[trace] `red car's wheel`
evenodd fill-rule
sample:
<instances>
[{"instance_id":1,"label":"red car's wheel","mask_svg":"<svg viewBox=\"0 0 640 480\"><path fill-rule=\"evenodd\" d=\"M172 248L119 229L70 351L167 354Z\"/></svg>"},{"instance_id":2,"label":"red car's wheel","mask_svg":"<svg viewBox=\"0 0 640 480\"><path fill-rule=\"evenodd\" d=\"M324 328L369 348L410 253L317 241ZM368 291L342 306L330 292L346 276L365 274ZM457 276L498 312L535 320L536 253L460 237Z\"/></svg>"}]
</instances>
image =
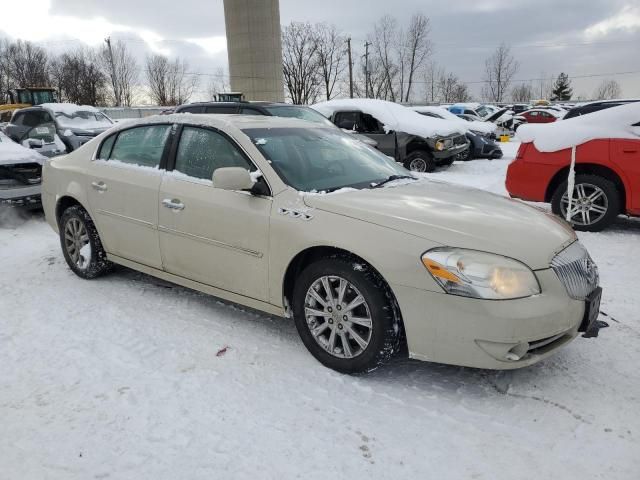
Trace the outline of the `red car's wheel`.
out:
<instances>
[{"instance_id":1,"label":"red car's wheel","mask_svg":"<svg viewBox=\"0 0 640 480\"><path fill-rule=\"evenodd\" d=\"M607 179L596 175L580 174L575 176L575 185L571 201L570 220L576 230L585 231L601 231L613 222L620 212L620 195L614 183ZM552 198L552 211L566 219L569 206L569 196L567 190L567 180L557 187Z\"/></svg>"}]
</instances>

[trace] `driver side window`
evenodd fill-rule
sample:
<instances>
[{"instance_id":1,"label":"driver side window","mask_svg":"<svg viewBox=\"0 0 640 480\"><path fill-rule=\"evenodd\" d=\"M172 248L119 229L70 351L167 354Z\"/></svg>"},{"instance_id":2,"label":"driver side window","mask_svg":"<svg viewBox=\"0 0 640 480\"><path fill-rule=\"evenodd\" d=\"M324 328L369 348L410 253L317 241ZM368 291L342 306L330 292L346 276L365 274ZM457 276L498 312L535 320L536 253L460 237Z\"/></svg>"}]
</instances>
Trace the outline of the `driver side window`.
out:
<instances>
[{"instance_id":1,"label":"driver side window","mask_svg":"<svg viewBox=\"0 0 640 480\"><path fill-rule=\"evenodd\" d=\"M116 160L125 163L155 168L159 167L167 140L169 136L171 127L170 125L152 125L154 126L137 127L122 131L118 135L114 145L109 156L109 160ZM109 138L105 143L109 142Z\"/></svg>"}]
</instances>

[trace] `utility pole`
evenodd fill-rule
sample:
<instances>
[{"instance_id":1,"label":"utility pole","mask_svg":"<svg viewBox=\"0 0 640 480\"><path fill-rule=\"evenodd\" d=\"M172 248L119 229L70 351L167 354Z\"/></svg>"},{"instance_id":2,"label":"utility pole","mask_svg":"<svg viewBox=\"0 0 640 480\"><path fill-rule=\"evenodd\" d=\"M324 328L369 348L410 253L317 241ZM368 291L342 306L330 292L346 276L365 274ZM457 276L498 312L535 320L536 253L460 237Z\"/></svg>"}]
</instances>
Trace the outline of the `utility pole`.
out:
<instances>
[{"instance_id":1,"label":"utility pole","mask_svg":"<svg viewBox=\"0 0 640 480\"><path fill-rule=\"evenodd\" d=\"M347 40L348 50L349 73L349 80L350 98L353 98L353 71L352 69L353 67L352 58L351 40L350 36Z\"/></svg>"},{"instance_id":2,"label":"utility pole","mask_svg":"<svg viewBox=\"0 0 640 480\"><path fill-rule=\"evenodd\" d=\"M369 46L371 46L371 43L367 41L364 45L365 47L365 97L369 99L369 86L370 82L369 75Z\"/></svg>"},{"instance_id":3,"label":"utility pole","mask_svg":"<svg viewBox=\"0 0 640 480\"><path fill-rule=\"evenodd\" d=\"M116 72L113 54L110 37L105 38L105 43L107 44L109 56L109 60L111 69L112 83L114 91L115 102L116 106L121 106L121 97L120 99L118 80L116 76Z\"/></svg>"}]
</instances>

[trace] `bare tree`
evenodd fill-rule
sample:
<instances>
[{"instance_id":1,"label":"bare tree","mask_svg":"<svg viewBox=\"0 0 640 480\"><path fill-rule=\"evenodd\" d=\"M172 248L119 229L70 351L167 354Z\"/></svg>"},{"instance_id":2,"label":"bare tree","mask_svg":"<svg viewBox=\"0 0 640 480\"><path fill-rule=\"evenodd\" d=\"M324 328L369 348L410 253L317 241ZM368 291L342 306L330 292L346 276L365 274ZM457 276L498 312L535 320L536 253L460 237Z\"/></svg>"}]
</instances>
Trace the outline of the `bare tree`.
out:
<instances>
[{"instance_id":1,"label":"bare tree","mask_svg":"<svg viewBox=\"0 0 640 480\"><path fill-rule=\"evenodd\" d=\"M422 68L426 60L432 52L432 44L429 37L430 33L430 23L428 18L420 12L412 16L409 27L405 34L402 30L398 34L399 41L398 50L400 77L400 101L410 102L411 91L416 73Z\"/></svg>"},{"instance_id":2,"label":"bare tree","mask_svg":"<svg viewBox=\"0 0 640 480\"><path fill-rule=\"evenodd\" d=\"M146 71L150 97L156 104L164 106L171 105L179 105L187 102L193 93L197 85L198 81L197 76L188 72L188 63L184 60L177 59L170 61L167 57L156 54L147 58L146 67Z\"/></svg>"},{"instance_id":3,"label":"bare tree","mask_svg":"<svg viewBox=\"0 0 640 480\"><path fill-rule=\"evenodd\" d=\"M293 22L282 29L283 63L283 69L285 85L293 104L302 104L313 103L318 96L320 81L319 66L317 52L317 43L315 37L314 27L308 23Z\"/></svg>"},{"instance_id":4,"label":"bare tree","mask_svg":"<svg viewBox=\"0 0 640 480\"><path fill-rule=\"evenodd\" d=\"M461 82L459 78L455 74L451 73L447 74L443 72L440 76L437 83L438 95L441 100L446 103L455 102L465 102L469 100L470 96L467 85Z\"/></svg>"},{"instance_id":5,"label":"bare tree","mask_svg":"<svg viewBox=\"0 0 640 480\"><path fill-rule=\"evenodd\" d=\"M594 99L611 99L620 98L622 95L622 90L619 84L616 80L612 79L603 80L600 84L596 89L594 93Z\"/></svg>"},{"instance_id":6,"label":"bare tree","mask_svg":"<svg viewBox=\"0 0 640 480\"><path fill-rule=\"evenodd\" d=\"M503 42L490 57L485 62L485 81L484 94L489 100L497 102L502 102L505 98L513 79L519 68L519 64L512 55L510 48Z\"/></svg>"},{"instance_id":7,"label":"bare tree","mask_svg":"<svg viewBox=\"0 0 640 480\"><path fill-rule=\"evenodd\" d=\"M50 62L49 75L59 94L61 100L72 103L92 105L104 105L107 94L107 76L102 72L99 62L98 56L94 50L86 49L79 49L73 52L64 53Z\"/></svg>"},{"instance_id":8,"label":"bare tree","mask_svg":"<svg viewBox=\"0 0 640 480\"><path fill-rule=\"evenodd\" d=\"M0 39L0 103L3 103L5 94L9 88L8 65L8 55L9 41L5 39Z\"/></svg>"},{"instance_id":9,"label":"bare tree","mask_svg":"<svg viewBox=\"0 0 640 480\"><path fill-rule=\"evenodd\" d=\"M387 100L396 101L396 95L394 89L394 83L399 71L398 65L393 57L393 46L397 44L396 40L398 32L397 25L397 21L393 17L386 15L375 24L372 42L375 56L383 75L384 81L384 89L381 89L377 97L374 93L374 98L382 98Z\"/></svg>"},{"instance_id":10,"label":"bare tree","mask_svg":"<svg viewBox=\"0 0 640 480\"><path fill-rule=\"evenodd\" d=\"M433 60L427 66L424 77L425 87L425 93L426 95L425 100L428 102L436 102L438 98L438 81L444 74L444 70L437 65Z\"/></svg>"},{"instance_id":11,"label":"bare tree","mask_svg":"<svg viewBox=\"0 0 640 480\"><path fill-rule=\"evenodd\" d=\"M46 86L49 82L49 78L47 69L49 60L47 52L40 47L36 46L29 42L19 40L14 43L9 43L3 55L8 83L9 88L33 86Z\"/></svg>"},{"instance_id":12,"label":"bare tree","mask_svg":"<svg viewBox=\"0 0 640 480\"><path fill-rule=\"evenodd\" d=\"M533 87L529 84L524 83L519 85L514 86L511 92L511 97L514 102L522 102L526 103L531 101L533 97Z\"/></svg>"},{"instance_id":13,"label":"bare tree","mask_svg":"<svg viewBox=\"0 0 640 480\"><path fill-rule=\"evenodd\" d=\"M112 103L117 106L131 106L135 101L135 90L136 86L139 82L139 65L135 58L129 51L126 45L123 41L119 40L109 46L105 45L101 52L101 61L102 67L105 73L109 78L111 89L110 95Z\"/></svg>"},{"instance_id":14,"label":"bare tree","mask_svg":"<svg viewBox=\"0 0 640 480\"><path fill-rule=\"evenodd\" d=\"M320 23L315 26L315 32L316 52L319 74L323 84L326 99L329 100L333 97L336 86L348 65L345 46L346 41L346 37L339 32L335 26L324 23Z\"/></svg>"},{"instance_id":15,"label":"bare tree","mask_svg":"<svg viewBox=\"0 0 640 480\"><path fill-rule=\"evenodd\" d=\"M207 86L207 96L211 99L215 99L218 93L227 92L231 90L230 84L230 80L228 75L222 67L219 67L216 71L214 75L211 77Z\"/></svg>"}]
</instances>

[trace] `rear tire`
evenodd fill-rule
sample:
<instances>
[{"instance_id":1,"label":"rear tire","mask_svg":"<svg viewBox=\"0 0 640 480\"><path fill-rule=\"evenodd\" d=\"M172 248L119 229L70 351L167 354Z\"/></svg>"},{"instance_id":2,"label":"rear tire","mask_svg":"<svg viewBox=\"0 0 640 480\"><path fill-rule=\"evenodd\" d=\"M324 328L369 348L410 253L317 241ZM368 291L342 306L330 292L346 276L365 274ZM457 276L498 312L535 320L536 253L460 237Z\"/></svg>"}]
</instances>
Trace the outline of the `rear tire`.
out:
<instances>
[{"instance_id":1,"label":"rear tire","mask_svg":"<svg viewBox=\"0 0 640 480\"><path fill-rule=\"evenodd\" d=\"M345 256L336 256L317 261L306 268L297 279L293 294L293 310L296 327L303 342L312 355L322 364L341 373L356 374L371 371L388 361L399 350L401 329L399 317L391 292L386 284L375 271L361 261Z\"/></svg>"},{"instance_id":2,"label":"rear tire","mask_svg":"<svg viewBox=\"0 0 640 480\"><path fill-rule=\"evenodd\" d=\"M433 158L429 152L424 150L417 150L408 155L404 163L405 168L411 171L421 173L428 173L433 172L436 168L436 164Z\"/></svg>"},{"instance_id":3,"label":"rear tire","mask_svg":"<svg viewBox=\"0 0 640 480\"><path fill-rule=\"evenodd\" d=\"M107 256L93 222L87 211L79 205L75 205L68 208L62 213L59 223L60 240L63 254L68 265L75 274L84 279L93 279L106 273L112 268L113 264L107 260Z\"/></svg>"},{"instance_id":4,"label":"rear tire","mask_svg":"<svg viewBox=\"0 0 640 480\"><path fill-rule=\"evenodd\" d=\"M614 222L621 210L620 199L620 194L614 183L607 179L597 175L587 174L576 174L575 179L575 185L572 202L572 211L576 212L572 215L571 222L575 230L596 232L602 230ZM567 183L566 179L556 189L551 200L552 210L555 214L565 218L568 204Z\"/></svg>"}]
</instances>

